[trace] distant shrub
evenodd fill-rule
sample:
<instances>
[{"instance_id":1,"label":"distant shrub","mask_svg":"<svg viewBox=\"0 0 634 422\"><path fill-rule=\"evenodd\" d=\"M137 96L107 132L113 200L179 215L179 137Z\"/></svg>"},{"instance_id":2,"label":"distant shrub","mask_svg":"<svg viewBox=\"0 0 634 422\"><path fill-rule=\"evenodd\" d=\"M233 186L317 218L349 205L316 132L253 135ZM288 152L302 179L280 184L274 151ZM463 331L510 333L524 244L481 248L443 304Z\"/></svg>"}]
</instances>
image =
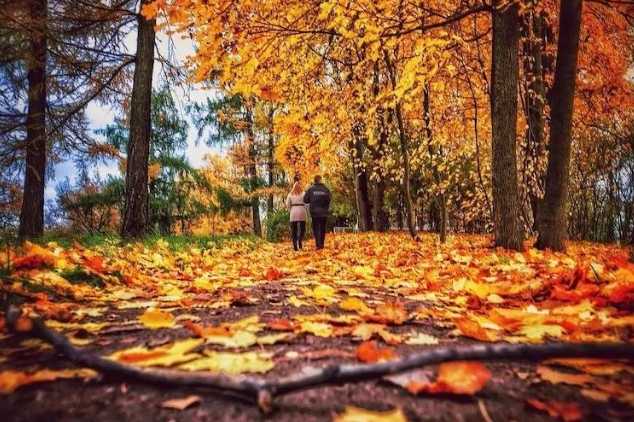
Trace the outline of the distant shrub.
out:
<instances>
[{"instance_id":1,"label":"distant shrub","mask_svg":"<svg viewBox=\"0 0 634 422\"><path fill-rule=\"evenodd\" d=\"M267 241L277 243L289 238L289 229L290 215L288 210L284 209L285 210L278 210L273 212L267 216L266 225Z\"/></svg>"}]
</instances>

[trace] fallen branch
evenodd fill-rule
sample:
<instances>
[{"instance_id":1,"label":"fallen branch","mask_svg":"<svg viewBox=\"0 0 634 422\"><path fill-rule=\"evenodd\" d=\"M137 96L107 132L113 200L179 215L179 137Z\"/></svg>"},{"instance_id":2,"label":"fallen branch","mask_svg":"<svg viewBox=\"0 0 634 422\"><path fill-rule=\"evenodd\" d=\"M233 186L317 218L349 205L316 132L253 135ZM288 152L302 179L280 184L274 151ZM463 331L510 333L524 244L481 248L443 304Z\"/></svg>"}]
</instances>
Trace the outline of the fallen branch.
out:
<instances>
[{"instance_id":1,"label":"fallen branch","mask_svg":"<svg viewBox=\"0 0 634 422\"><path fill-rule=\"evenodd\" d=\"M167 369L145 368L124 364L82 351L74 346L61 334L47 327L41 319L31 316L32 328L26 332L15 328L21 313L20 308L10 307L6 315L7 325L12 331L35 336L49 343L60 353L76 365L93 369L107 375L116 375L140 382L197 387L205 387L220 392L236 394L257 403L263 413L269 413L273 407L273 398L303 390L328 385L333 385L370 380L416 368L439 363L462 360L492 361L497 360L523 360L538 361L551 358L578 358L631 359L634 355L634 344L624 343L559 343L539 345L523 344L479 344L457 347L442 347L430 349L401 359L372 364L333 365L318 369L309 374L301 374L270 381L261 380L243 376L230 376L222 373L181 371Z\"/></svg>"}]
</instances>

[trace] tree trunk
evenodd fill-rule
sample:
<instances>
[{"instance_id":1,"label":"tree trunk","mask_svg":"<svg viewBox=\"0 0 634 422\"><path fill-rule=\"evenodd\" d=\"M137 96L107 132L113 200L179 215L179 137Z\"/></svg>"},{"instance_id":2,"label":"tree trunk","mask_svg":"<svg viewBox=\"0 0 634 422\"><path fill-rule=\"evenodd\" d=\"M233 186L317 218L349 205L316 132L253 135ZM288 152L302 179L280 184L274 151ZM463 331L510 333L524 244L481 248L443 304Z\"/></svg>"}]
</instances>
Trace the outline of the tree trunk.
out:
<instances>
[{"instance_id":1,"label":"tree trunk","mask_svg":"<svg viewBox=\"0 0 634 422\"><path fill-rule=\"evenodd\" d=\"M567 219L567 203L571 149L573 106L581 21L582 0L561 1L560 14L559 35L555 75L551 98L551 126L548 150L548 162L546 176L546 183L541 226L536 245L540 249L549 248L556 251L561 251L565 249L564 241L566 237Z\"/></svg>"},{"instance_id":2,"label":"tree trunk","mask_svg":"<svg viewBox=\"0 0 634 422\"><path fill-rule=\"evenodd\" d=\"M248 100L246 106L246 121L247 127L246 129L248 157L249 161L247 165L247 176L249 180L249 193L251 197L252 222L254 234L259 237L262 237L262 231L260 213L260 198L255 193L258 180L256 160L257 160L257 154L255 140L253 110L252 100Z\"/></svg>"},{"instance_id":3,"label":"tree trunk","mask_svg":"<svg viewBox=\"0 0 634 422\"><path fill-rule=\"evenodd\" d=\"M400 101L396 106L395 110L399 131L399 144L404 171L402 188L406 214L405 215L407 226L411 236L416 242L420 241L414 225L413 212L413 204L410 189L410 180L411 174L408 149L407 151L405 130Z\"/></svg>"},{"instance_id":4,"label":"tree trunk","mask_svg":"<svg viewBox=\"0 0 634 422\"><path fill-rule=\"evenodd\" d=\"M546 96L544 82L543 57L543 16L539 13L526 14L524 25L526 37L524 66L527 83L526 92L526 118L527 122L526 141L526 148L523 171L524 185L528 192L528 196L533 218L533 231L539 232L540 212L544 186L544 174L540 164L546 149L544 141L544 103Z\"/></svg>"},{"instance_id":5,"label":"tree trunk","mask_svg":"<svg viewBox=\"0 0 634 422\"><path fill-rule=\"evenodd\" d=\"M385 191L385 179L379 174L377 179L374 183L373 190L374 190L373 197L373 205L372 209L373 215L373 231L385 232L388 228L388 217L384 209Z\"/></svg>"},{"instance_id":6,"label":"tree trunk","mask_svg":"<svg viewBox=\"0 0 634 422\"><path fill-rule=\"evenodd\" d=\"M268 115L268 120L267 159L268 183L269 190L273 188L275 181L274 173L275 169L274 150L274 136L273 129L274 131L273 122L274 113L274 109L272 105ZM272 193L269 193L267 200L267 216L269 216L273 213L274 209L274 197Z\"/></svg>"},{"instance_id":7,"label":"tree trunk","mask_svg":"<svg viewBox=\"0 0 634 422\"><path fill-rule=\"evenodd\" d=\"M149 200L148 183L148 169L151 132L151 105L155 39L155 34L154 30L155 20L148 20L139 13L137 17L138 24L137 45L130 115L130 128L126 169L126 193L124 218L122 224L121 235L125 237L139 238L145 235L148 229L148 204ZM141 6L151 3L151 0L142 0Z\"/></svg>"},{"instance_id":8,"label":"tree trunk","mask_svg":"<svg viewBox=\"0 0 634 422\"><path fill-rule=\"evenodd\" d=\"M446 195L442 186L442 179L438 167L434 162L436 154L432 141L431 115L430 112L430 97L429 86L427 85L423 92L423 98L424 124L427 141L428 150L434 178L436 184L440 192L436 197L440 207L440 216L439 239L441 243L446 243L447 223L447 216ZM442 150L439 154L442 155Z\"/></svg>"},{"instance_id":9,"label":"tree trunk","mask_svg":"<svg viewBox=\"0 0 634 422\"><path fill-rule=\"evenodd\" d=\"M30 28L30 53L27 76L29 93L28 98L28 107L26 123L26 163L23 196L18 235L22 237L42 237L44 228L44 207L46 156L47 152L46 139L46 111L47 91L46 68L47 44L47 0L30 0L29 5L29 13L32 24Z\"/></svg>"},{"instance_id":10,"label":"tree trunk","mask_svg":"<svg viewBox=\"0 0 634 422\"><path fill-rule=\"evenodd\" d=\"M359 139L362 135L359 133L354 133L355 139L351 145L353 154L352 165L355 178L355 188L357 200L359 217L359 229L362 231L371 231L373 226L372 219L372 205L369 190L368 175L365 167L363 163L364 146L363 141Z\"/></svg>"},{"instance_id":11,"label":"tree trunk","mask_svg":"<svg viewBox=\"0 0 634 422\"><path fill-rule=\"evenodd\" d=\"M517 93L519 74L518 58L519 38L519 27L518 8L516 4L499 8L500 1L496 0L494 4L493 21L492 94L491 102L492 130L492 156L494 237L495 245L514 250L523 250L524 233L520 218L520 205L518 191L516 146L517 120Z\"/></svg>"},{"instance_id":12,"label":"tree trunk","mask_svg":"<svg viewBox=\"0 0 634 422\"><path fill-rule=\"evenodd\" d=\"M411 171L407 146L407 137L405 131L405 127L402 114L402 106L400 100L396 105L395 110L395 114L397 121L399 136L399 144L404 171L402 187L403 200L405 205L405 217L407 226L411 236L416 242L420 241L414 225L413 206L413 202L411 197L410 186ZM391 83L393 89L396 89L397 84L396 75L396 71L392 65L388 52L384 50L384 56Z\"/></svg>"}]
</instances>

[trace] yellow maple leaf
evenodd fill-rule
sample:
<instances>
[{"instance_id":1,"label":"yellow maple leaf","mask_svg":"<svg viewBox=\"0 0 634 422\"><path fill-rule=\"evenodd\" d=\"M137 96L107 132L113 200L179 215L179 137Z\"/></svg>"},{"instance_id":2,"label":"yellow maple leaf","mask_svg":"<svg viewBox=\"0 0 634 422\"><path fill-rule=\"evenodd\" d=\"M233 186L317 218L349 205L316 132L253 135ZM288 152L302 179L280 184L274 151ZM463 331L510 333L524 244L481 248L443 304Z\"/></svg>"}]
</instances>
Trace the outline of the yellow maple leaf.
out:
<instances>
[{"instance_id":1,"label":"yellow maple leaf","mask_svg":"<svg viewBox=\"0 0 634 422\"><path fill-rule=\"evenodd\" d=\"M271 370L275 366L274 362L270 359L272 355L269 353L249 352L241 353L233 353L209 351L205 353L207 356L192 361L179 366L180 369L195 371L202 371L207 370L223 372L230 374L239 374L247 372L258 373L265 373Z\"/></svg>"},{"instance_id":2,"label":"yellow maple leaf","mask_svg":"<svg viewBox=\"0 0 634 422\"><path fill-rule=\"evenodd\" d=\"M354 297L349 297L341 301L339 305L341 309L349 311L355 311L360 314L364 314L372 312L372 309L367 306L361 299Z\"/></svg>"},{"instance_id":3,"label":"yellow maple leaf","mask_svg":"<svg viewBox=\"0 0 634 422\"><path fill-rule=\"evenodd\" d=\"M201 356L196 353L189 353L194 349L203 344L203 339L196 338L194 339L187 339L175 342L171 344L151 349L139 346L115 352L106 357L120 362L144 366L172 366L179 363L188 362Z\"/></svg>"},{"instance_id":4,"label":"yellow maple leaf","mask_svg":"<svg viewBox=\"0 0 634 422\"><path fill-rule=\"evenodd\" d=\"M148 309L141 315L138 318L143 324L145 326L152 329L165 328L173 328L176 324L175 320L172 314L170 313L155 309Z\"/></svg>"},{"instance_id":5,"label":"yellow maple leaf","mask_svg":"<svg viewBox=\"0 0 634 422\"><path fill-rule=\"evenodd\" d=\"M310 333L318 337L330 337L332 334L332 326L329 324L317 322L307 321L301 322L301 331L303 332Z\"/></svg>"},{"instance_id":6,"label":"yellow maple leaf","mask_svg":"<svg viewBox=\"0 0 634 422\"><path fill-rule=\"evenodd\" d=\"M439 340L435 337L427 334L421 333L415 333L408 338L405 342L405 344L412 345L435 345L439 344Z\"/></svg>"}]
</instances>

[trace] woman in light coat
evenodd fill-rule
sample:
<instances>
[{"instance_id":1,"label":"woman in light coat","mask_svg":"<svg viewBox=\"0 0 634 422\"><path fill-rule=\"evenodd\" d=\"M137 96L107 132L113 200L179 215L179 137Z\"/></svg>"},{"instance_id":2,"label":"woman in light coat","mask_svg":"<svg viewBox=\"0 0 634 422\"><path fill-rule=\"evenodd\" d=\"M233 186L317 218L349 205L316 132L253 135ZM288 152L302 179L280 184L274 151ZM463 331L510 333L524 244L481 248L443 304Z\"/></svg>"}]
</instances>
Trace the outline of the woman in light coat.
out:
<instances>
[{"instance_id":1,"label":"woman in light coat","mask_svg":"<svg viewBox=\"0 0 634 422\"><path fill-rule=\"evenodd\" d=\"M293 243L293 247L295 251L301 250L306 228L306 216L307 218L306 206L303 201L304 192L302 190L299 181L295 181L292 189L286 199L285 203L290 212L290 221L291 239Z\"/></svg>"}]
</instances>

